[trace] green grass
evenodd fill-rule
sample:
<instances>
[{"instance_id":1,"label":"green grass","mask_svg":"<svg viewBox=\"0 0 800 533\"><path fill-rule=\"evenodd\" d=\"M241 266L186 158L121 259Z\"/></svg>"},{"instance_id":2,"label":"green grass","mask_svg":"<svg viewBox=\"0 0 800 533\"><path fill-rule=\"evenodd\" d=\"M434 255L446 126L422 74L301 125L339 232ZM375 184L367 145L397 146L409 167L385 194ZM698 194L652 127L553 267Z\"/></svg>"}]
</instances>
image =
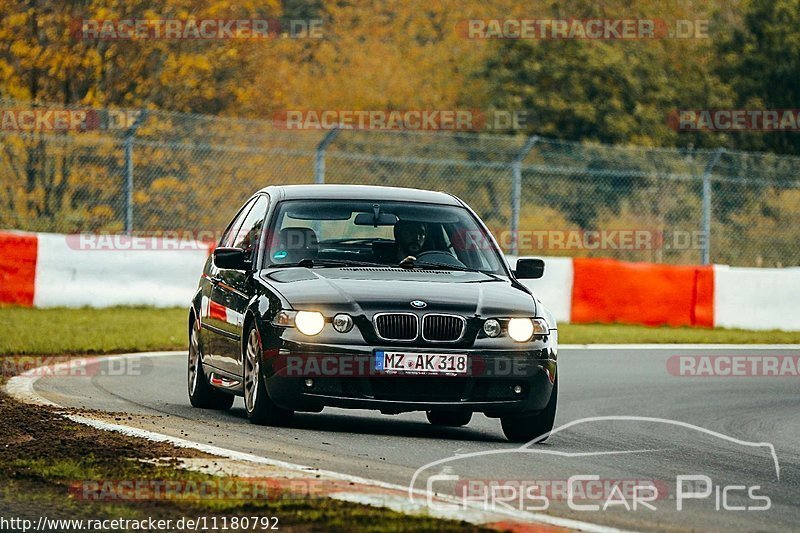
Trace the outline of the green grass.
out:
<instances>
[{"instance_id":1,"label":"green grass","mask_svg":"<svg viewBox=\"0 0 800 533\"><path fill-rule=\"evenodd\" d=\"M9 461L0 470L0 480L4 481L0 491L0 502L12 508L28 507L35 502L36 508L74 518L80 517L141 519L148 516L163 519L185 516L276 516L285 527L298 526L301 530L350 531L356 530L371 532L463 531L482 532L488 529L450 520L442 520L427 516L408 516L386 509L279 491L269 493L270 497L250 498L246 486L263 487L268 480L228 477L222 478L206 474L131 460L96 460L90 455L81 457L20 459ZM198 499L195 493L188 489L183 500L178 495L160 500L147 500L131 503L124 500L98 501L69 496L69 487L93 480L114 487L114 482L151 480L160 482L175 481L187 483L186 487L225 487L228 481L233 494L243 496L224 499Z\"/></svg>"},{"instance_id":2,"label":"green grass","mask_svg":"<svg viewBox=\"0 0 800 533\"><path fill-rule=\"evenodd\" d=\"M187 323L188 309L173 308L169 309L122 307L99 309L84 308L78 309L55 308L49 309L34 309L15 307L0 307L0 354L11 355L34 355L113 353L178 349L186 348L188 342Z\"/></svg>"},{"instance_id":3,"label":"green grass","mask_svg":"<svg viewBox=\"0 0 800 533\"><path fill-rule=\"evenodd\" d=\"M10 466L19 469L24 469L41 477L47 479L68 480L101 479L102 471L94 466L91 458L82 458L78 460L72 459L48 459L38 458L36 459L21 459L10 462Z\"/></svg>"},{"instance_id":4,"label":"green grass","mask_svg":"<svg viewBox=\"0 0 800 533\"><path fill-rule=\"evenodd\" d=\"M0 355L37 355L117 353L130 351L173 350L184 349L187 345L187 310L178 308L166 309L119 307L105 309L77 308L32 309L16 307L0 307ZM559 328L559 339L562 344L667 343L725 343L736 344L763 343L800 344L800 332L763 331L757 332L738 330L694 328L650 327L627 325L575 324L561 324Z\"/></svg>"},{"instance_id":5,"label":"green grass","mask_svg":"<svg viewBox=\"0 0 800 533\"><path fill-rule=\"evenodd\" d=\"M791 332L781 331L753 331L716 328L717 329L681 327L654 327L614 324L561 324L559 328L559 344L610 344L649 343L655 344L672 343L719 344L800 344L800 331Z\"/></svg>"}]
</instances>

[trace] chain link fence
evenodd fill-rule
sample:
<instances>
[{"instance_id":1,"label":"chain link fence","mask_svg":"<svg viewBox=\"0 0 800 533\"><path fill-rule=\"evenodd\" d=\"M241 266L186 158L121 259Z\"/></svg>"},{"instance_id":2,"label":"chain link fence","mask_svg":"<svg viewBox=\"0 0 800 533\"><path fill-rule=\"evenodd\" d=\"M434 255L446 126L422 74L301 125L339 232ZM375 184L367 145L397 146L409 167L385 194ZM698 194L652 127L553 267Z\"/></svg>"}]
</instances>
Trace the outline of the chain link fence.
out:
<instances>
[{"instance_id":1,"label":"chain link fence","mask_svg":"<svg viewBox=\"0 0 800 533\"><path fill-rule=\"evenodd\" d=\"M796 172L800 157L718 150L662 149L567 142L548 138L449 132L339 130L290 131L270 122L158 111L93 109L0 99L0 228L65 233L92 232L174 233L210 238L223 229L237 208L256 190L272 184L340 183L414 187L452 192L470 204L488 224L506 252L550 256L588 256L682 264L712 262L743 266L794 266L800 264L800 184Z\"/></svg>"}]
</instances>

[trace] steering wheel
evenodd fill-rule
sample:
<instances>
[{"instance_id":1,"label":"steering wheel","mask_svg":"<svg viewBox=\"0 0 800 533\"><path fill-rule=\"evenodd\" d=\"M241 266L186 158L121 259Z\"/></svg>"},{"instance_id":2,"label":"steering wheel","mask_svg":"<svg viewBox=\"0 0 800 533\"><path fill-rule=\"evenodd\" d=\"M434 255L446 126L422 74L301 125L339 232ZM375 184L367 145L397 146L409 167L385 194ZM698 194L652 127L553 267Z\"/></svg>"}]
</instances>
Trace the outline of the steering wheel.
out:
<instances>
[{"instance_id":1,"label":"steering wheel","mask_svg":"<svg viewBox=\"0 0 800 533\"><path fill-rule=\"evenodd\" d=\"M465 264L449 253L437 250L429 250L421 253L416 256L417 261L422 262L426 262L437 263L461 267L465 267Z\"/></svg>"}]
</instances>

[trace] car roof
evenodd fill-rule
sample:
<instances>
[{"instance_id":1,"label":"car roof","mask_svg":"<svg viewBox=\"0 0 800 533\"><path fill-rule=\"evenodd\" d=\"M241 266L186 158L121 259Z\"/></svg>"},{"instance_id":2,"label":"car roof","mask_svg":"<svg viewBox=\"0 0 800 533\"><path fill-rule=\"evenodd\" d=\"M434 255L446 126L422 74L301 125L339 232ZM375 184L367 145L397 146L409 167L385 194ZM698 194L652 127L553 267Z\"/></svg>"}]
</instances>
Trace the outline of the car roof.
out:
<instances>
[{"instance_id":1,"label":"car roof","mask_svg":"<svg viewBox=\"0 0 800 533\"><path fill-rule=\"evenodd\" d=\"M261 190L280 200L305 199L363 200L413 202L430 203L452 205L463 205L456 197L448 193L417 189L393 187L357 185L320 184L303 185L269 186Z\"/></svg>"}]
</instances>

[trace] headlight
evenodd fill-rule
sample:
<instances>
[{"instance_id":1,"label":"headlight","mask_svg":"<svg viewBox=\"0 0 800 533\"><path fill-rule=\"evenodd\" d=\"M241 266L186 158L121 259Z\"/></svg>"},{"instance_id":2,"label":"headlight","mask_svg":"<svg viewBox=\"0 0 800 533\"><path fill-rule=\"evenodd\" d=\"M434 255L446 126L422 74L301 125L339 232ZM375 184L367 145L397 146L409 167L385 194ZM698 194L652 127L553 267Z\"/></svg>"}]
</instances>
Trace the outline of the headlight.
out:
<instances>
[{"instance_id":1,"label":"headlight","mask_svg":"<svg viewBox=\"0 0 800 533\"><path fill-rule=\"evenodd\" d=\"M499 336L502 330L500 322L496 319L488 319L484 324L483 329L485 334L489 337L493 338Z\"/></svg>"},{"instance_id":2,"label":"headlight","mask_svg":"<svg viewBox=\"0 0 800 533\"><path fill-rule=\"evenodd\" d=\"M530 340L534 334L543 335L549 334L549 327L546 321L542 318L536 318L532 319L526 318L510 318L507 329L509 335L515 342L526 342Z\"/></svg>"},{"instance_id":3,"label":"headlight","mask_svg":"<svg viewBox=\"0 0 800 533\"><path fill-rule=\"evenodd\" d=\"M324 326L324 318L321 313L313 311L294 311L282 310L276 316L273 323L278 326L287 327L296 327L302 333L309 336L313 336L319 334L322 330Z\"/></svg>"},{"instance_id":4,"label":"headlight","mask_svg":"<svg viewBox=\"0 0 800 533\"><path fill-rule=\"evenodd\" d=\"M533 335L534 328L532 320L527 318L513 318L509 320L508 327L508 334L515 342L527 342Z\"/></svg>"},{"instance_id":5,"label":"headlight","mask_svg":"<svg viewBox=\"0 0 800 533\"><path fill-rule=\"evenodd\" d=\"M322 330L324 326L324 318L321 313L312 311L298 311L295 317L295 324L298 330L305 335L312 336L319 334Z\"/></svg>"}]
</instances>

